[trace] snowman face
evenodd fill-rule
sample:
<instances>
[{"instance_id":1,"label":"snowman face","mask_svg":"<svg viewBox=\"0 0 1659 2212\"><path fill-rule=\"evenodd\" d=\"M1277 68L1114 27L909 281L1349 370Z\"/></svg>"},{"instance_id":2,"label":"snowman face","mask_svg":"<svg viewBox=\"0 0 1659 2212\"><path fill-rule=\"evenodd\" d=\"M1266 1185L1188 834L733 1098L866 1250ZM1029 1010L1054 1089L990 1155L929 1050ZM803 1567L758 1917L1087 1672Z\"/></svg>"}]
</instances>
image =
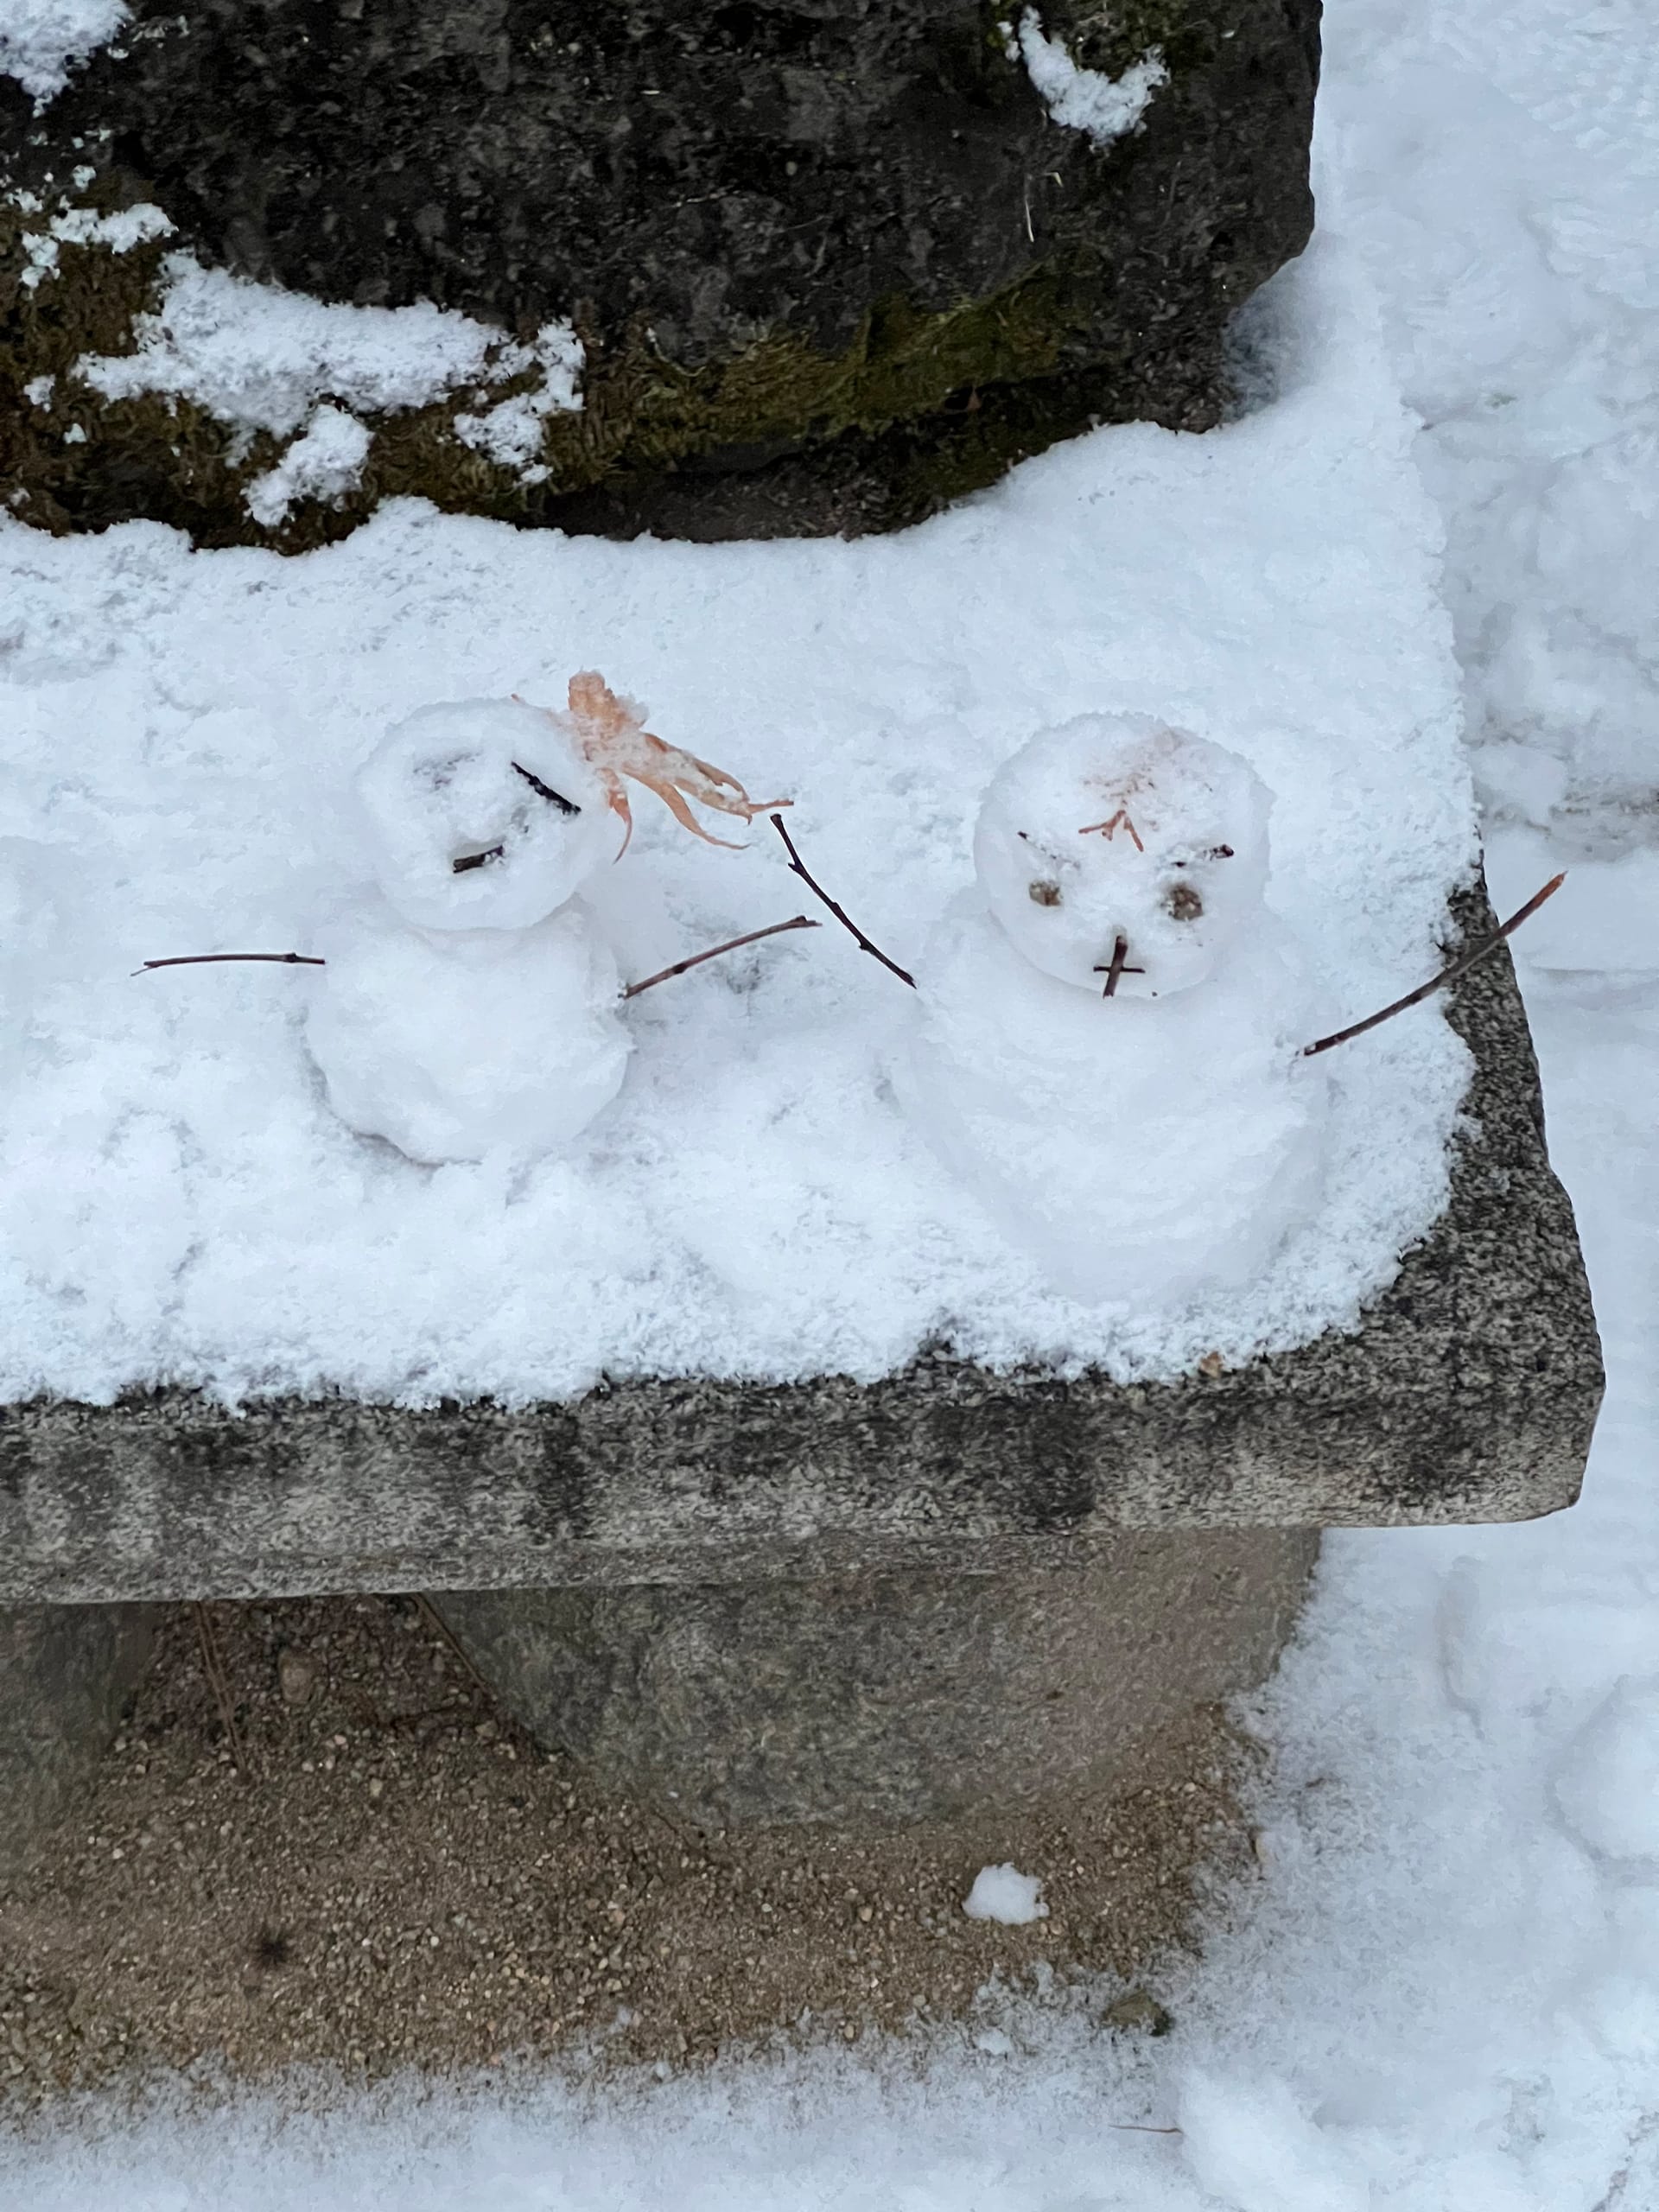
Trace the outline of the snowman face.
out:
<instances>
[{"instance_id":1,"label":"snowman face","mask_svg":"<svg viewBox=\"0 0 1659 2212\"><path fill-rule=\"evenodd\" d=\"M391 728L357 777L357 788L375 874L386 899L405 920L430 930L522 929L537 924L569 899L585 880L615 856L619 834L601 779L550 718L515 701L448 702L423 709Z\"/></svg>"},{"instance_id":2,"label":"snowman face","mask_svg":"<svg viewBox=\"0 0 1659 2212\"><path fill-rule=\"evenodd\" d=\"M976 833L975 863L993 912L1015 946L1044 973L1095 992L1147 998L1193 987L1213 973L1229 944L1262 908L1267 872L1269 796L1246 761L1226 749L1140 715L1085 716L1034 739L1004 765L987 792Z\"/></svg>"}]
</instances>

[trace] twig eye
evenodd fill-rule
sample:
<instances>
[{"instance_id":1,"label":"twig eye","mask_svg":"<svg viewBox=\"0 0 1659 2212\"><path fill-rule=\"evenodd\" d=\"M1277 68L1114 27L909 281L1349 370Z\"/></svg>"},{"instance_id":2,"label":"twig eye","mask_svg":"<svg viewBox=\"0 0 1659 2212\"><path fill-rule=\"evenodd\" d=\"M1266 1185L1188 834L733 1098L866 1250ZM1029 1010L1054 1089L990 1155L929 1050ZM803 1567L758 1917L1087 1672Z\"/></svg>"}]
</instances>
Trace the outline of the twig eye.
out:
<instances>
[{"instance_id":1,"label":"twig eye","mask_svg":"<svg viewBox=\"0 0 1659 2212\"><path fill-rule=\"evenodd\" d=\"M1059 884L1051 880L1043 879L1031 881L1028 885L1028 895L1032 902L1041 906L1052 908L1059 906L1063 901L1063 896Z\"/></svg>"},{"instance_id":2,"label":"twig eye","mask_svg":"<svg viewBox=\"0 0 1659 2212\"><path fill-rule=\"evenodd\" d=\"M514 772L539 796L568 817L576 816L582 810L579 805L550 785L538 776L514 760L511 765Z\"/></svg>"}]
</instances>

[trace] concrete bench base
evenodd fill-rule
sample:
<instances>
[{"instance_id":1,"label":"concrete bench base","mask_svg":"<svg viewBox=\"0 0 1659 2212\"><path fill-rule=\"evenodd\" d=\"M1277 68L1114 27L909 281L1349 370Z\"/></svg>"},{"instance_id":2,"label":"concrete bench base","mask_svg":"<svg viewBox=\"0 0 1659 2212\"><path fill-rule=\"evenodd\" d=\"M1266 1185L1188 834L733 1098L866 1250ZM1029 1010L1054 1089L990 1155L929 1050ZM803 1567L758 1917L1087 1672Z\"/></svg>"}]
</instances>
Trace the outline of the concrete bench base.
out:
<instances>
[{"instance_id":1,"label":"concrete bench base","mask_svg":"<svg viewBox=\"0 0 1659 2212\"><path fill-rule=\"evenodd\" d=\"M1123 1532L1104 1556L1074 1572L851 1576L741 1585L449 1592L433 1600L480 1672L537 1738L589 1763L606 1783L706 1827L825 1823L849 1829L1011 1813L1035 1802L1063 1802L1130 1778L1154 1758L1159 1736L1193 1711L1263 1679L1291 1630L1319 1542L1313 1530Z\"/></svg>"},{"instance_id":2,"label":"concrete bench base","mask_svg":"<svg viewBox=\"0 0 1659 2212\"><path fill-rule=\"evenodd\" d=\"M150 1655L155 1609L143 1604L0 1607L0 1877L27 1862L41 1838L92 1776L118 1726L123 1708L141 1680Z\"/></svg>"}]
</instances>

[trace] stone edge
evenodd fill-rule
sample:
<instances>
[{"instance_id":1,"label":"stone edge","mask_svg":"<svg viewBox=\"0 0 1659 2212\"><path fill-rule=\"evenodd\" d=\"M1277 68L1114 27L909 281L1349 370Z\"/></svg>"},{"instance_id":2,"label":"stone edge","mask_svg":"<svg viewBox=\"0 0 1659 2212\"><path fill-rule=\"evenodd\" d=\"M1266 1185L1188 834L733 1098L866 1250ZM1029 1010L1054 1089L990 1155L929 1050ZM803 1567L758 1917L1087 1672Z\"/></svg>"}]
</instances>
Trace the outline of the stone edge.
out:
<instances>
[{"instance_id":1,"label":"stone edge","mask_svg":"<svg viewBox=\"0 0 1659 2212\"><path fill-rule=\"evenodd\" d=\"M235 1414L192 1393L165 1389L102 1407L48 1398L0 1407L0 1603L742 1580L936 1567L969 1573L1089 1558L1122 1529L1459 1523L1537 1517L1575 1501L1603 1388L1599 1340L1569 1200L1548 1164L1536 1064L1507 948L1457 987L1447 1010L1477 1061L1446 1211L1359 1327L1214 1377L1146 1385L993 1373L934 1354L869 1387L833 1376L779 1387L709 1379L620 1382L574 1402L514 1410L481 1402L414 1410L338 1399L273 1399ZM1451 938L1480 936L1495 922L1482 884L1452 897Z\"/></svg>"}]
</instances>

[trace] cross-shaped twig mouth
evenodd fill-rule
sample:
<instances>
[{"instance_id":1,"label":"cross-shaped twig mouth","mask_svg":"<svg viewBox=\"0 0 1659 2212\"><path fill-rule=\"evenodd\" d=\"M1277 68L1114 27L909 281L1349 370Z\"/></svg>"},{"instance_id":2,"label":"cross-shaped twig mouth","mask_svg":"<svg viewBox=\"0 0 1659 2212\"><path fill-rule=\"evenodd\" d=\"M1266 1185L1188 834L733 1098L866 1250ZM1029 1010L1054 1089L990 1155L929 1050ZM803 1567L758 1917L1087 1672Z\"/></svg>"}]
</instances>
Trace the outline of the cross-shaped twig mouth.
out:
<instances>
[{"instance_id":1,"label":"cross-shaped twig mouth","mask_svg":"<svg viewBox=\"0 0 1659 2212\"><path fill-rule=\"evenodd\" d=\"M1127 938L1120 934L1116 939L1110 963L1096 963L1094 972L1106 974L1103 997L1109 998L1116 995L1120 980L1124 974L1144 974L1144 969L1126 965L1128 949Z\"/></svg>"}]
</instances>

